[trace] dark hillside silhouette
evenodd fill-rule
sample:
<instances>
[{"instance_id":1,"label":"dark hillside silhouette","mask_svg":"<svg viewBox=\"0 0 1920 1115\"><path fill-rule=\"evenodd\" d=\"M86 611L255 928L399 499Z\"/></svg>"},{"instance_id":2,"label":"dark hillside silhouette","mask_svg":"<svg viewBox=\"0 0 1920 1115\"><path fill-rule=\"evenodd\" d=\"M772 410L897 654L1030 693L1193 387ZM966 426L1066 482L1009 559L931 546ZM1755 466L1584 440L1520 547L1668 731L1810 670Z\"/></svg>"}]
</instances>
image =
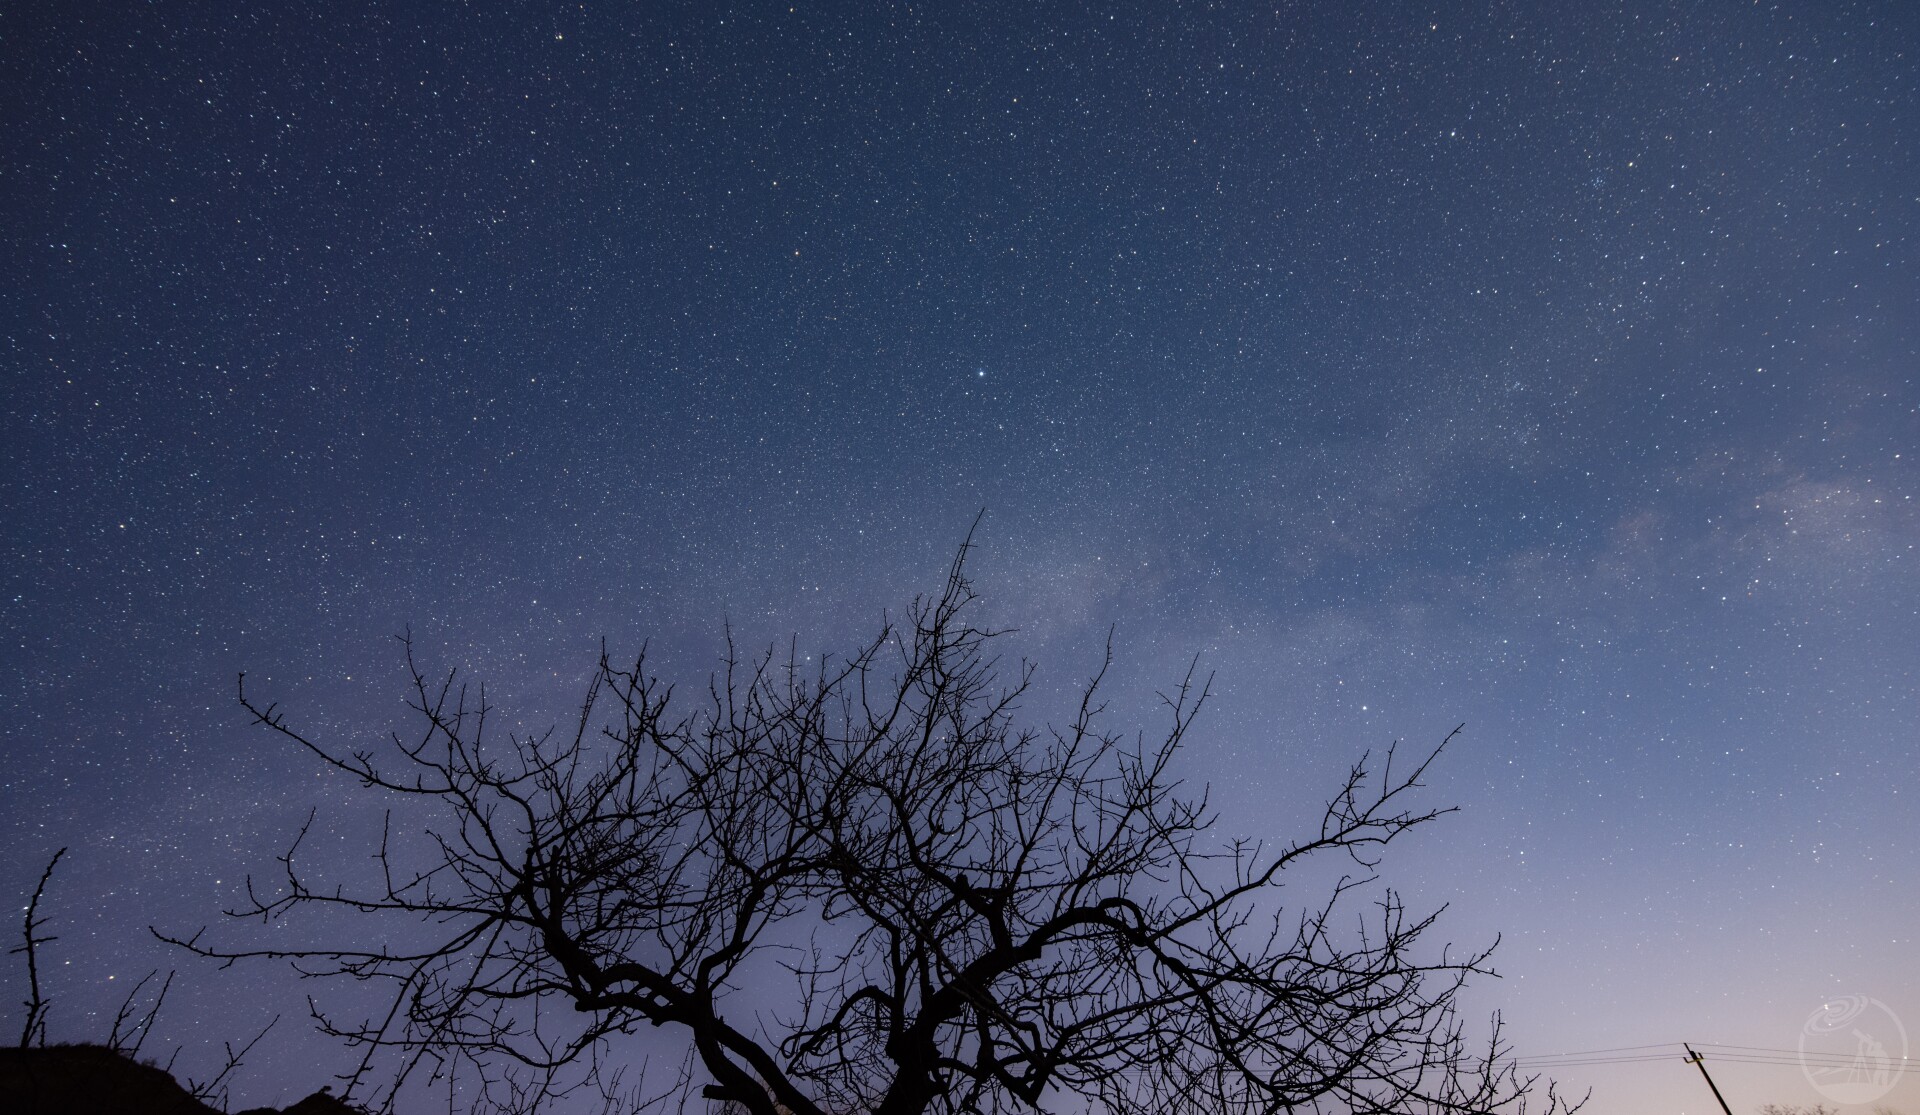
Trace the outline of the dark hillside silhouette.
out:
<instances>
[{"instance_id":1,"label":"dark hillside silhouette","mask_svg":"<svg viewBox=\"0 0 1920 1115\"><path fill-rule=\"evenodd\" d=\"M12 1115L223 1115L220 1109L201 1102L164 1069L137 1060L105 1046L85 1044L0 1049L0 1109ZM253 1108L236 1115L360 1115L359 1110L321 1091L287 1108Z\"/></svg>"}]
</instances>

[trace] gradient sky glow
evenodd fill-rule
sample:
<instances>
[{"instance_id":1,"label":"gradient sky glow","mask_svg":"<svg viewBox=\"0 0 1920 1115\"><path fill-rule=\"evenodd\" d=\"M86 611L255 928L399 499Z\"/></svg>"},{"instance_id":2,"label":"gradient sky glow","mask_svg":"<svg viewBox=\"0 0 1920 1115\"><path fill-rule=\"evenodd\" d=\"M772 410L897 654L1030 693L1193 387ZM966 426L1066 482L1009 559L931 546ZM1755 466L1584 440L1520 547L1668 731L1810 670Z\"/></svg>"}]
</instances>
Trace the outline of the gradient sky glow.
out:
<instances>
[{"instance_id":1,"label":"gradient sky glow","mask_svg":"<svg viewBox=\"0 0 1920 1115\"><path fill-rule=\"evenodd\" d=\"M1678 1041L1794 1050L1807 1017L1833 996L1870 995L1901 1017L1920 1056L1920 255L1920 7L1907 3L1152 3L1132 4L645 4L21 5L0 13L0 303L6 372L0 432L0 890L23 899L53 849L73 846L47 901L53 1039L100 1040L128 981L157 966L182 971L157 1033L192 1074L279 1012L287 1016L236 1085L237 1106L298 1099L348 1059L304 1028L307 986L270 967L214 971L147 939L211 922L317 807L313 862L360 871L381 807L246 723L232 696L237 671L316 734L347 741L403 722L396 633L410 625L428 662L466 668L529 727L565 718L603 637L697 683L730 621L742 642L842 650L937 576L982 507L973 573L1012 650L1042 664L1033 714L1058 708L1115 630L1114 715L1151 724L1152 696L1196 656L1217 679L1185 770L1215 784L1223 832L1286 837L1362 749L1465 731L1429 793L1465 808L1386 864L1416 904L1450 903L1446 940L1505 940L1474 1009L1502 1009L1522 1055L1658 1044L1666 1060L1555 1070L1603 1115L1715 1110ZM1820 1099L1795 1067L1714 1062L1733 1110ZM1920 1115L1920 1072L1878 1102ZM0 999L17 1005L26 981L9 960Z\"/></svg>"}]
</instances>

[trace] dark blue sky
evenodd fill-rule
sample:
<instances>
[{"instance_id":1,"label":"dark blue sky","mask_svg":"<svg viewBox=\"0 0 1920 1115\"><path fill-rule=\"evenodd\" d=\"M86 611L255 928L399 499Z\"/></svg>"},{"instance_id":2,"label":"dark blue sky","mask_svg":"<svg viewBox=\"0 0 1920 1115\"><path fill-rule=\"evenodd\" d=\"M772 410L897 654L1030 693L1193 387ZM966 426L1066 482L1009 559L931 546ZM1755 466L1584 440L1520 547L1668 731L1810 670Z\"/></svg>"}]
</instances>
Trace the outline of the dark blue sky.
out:
<instances>
[{"instance_id":1,"label":"dark blue sky","mask_svg":"<svg viewBox=\"0 0 1920 1115\"><path fill-rule=\"evenodd\" d=\"M1507 939L1475 1005L1503 1008L1523 1054L1693 1040L1793 1050L1808 1015L1835 994L1874 996L1920 1033L1920 909L1911 860L1920 842L1920 251L1920 15L1903 3L1810 4L870 5L322 5L218 15L190 5L31 5L0 15L0 231L6 389L0 400L0 818L6 894L24 894L53 848L74 845L48 906L61 937L53 1036L98 1038L127 978L177 965L188 988L161 1029L193 1057L303 1000L278 972L202 970L147 943L143 926L205 923L319 805L318 857L359 864L371 805L245 724L231 694L237 671L334 739L384 731L404 711L394 634L409 624L436 665L470 667L529 726L564 718L603 636L699 679L729 619L743 638L838 650L935 579L982 507L974 571L992 612L1042 666L1035 716L1073 690L1116 628L1115 714L1133 717L1198 653L1218 692L1185 761L1219 788L1224 830L1284 837L1360 749L1467 728L1432 792L1467 809L1388 866L1397 885L1451 909L1453 940ZM1596 1088L1593 1115L1708 1108L1694 1069L1672 1060L1560 1073ZM1737 1107L1820 1099L1793 1067L1727 1066L1720 1081ZM250 1088L332 1056L288 1018ZM1920 1108L1920 1080L1883 1100Z\"/></svg>"}]
</instances>

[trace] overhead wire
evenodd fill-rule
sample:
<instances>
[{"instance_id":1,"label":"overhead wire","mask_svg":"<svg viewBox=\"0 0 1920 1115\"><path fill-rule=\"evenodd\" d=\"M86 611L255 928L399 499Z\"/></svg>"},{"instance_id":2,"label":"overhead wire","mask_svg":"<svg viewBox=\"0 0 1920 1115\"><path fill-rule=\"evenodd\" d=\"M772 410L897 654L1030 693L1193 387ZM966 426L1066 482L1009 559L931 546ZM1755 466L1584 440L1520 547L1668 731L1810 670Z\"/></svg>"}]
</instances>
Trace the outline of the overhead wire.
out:
<instances>
[{"instance_id":1,"label":"overhead wire","mask_svg":"<svg viewBox=\"0 0 1920 1115\"><path fill-rule=\"evenodd\" d=\"M1870 1059L1855 1053L1803 1050L1718 1043L1694 1042L1694 1046L1709 1053L1713 1061L1743 1064L1776 1065L1798 1065L1809 1068L1849 1068L1878 1060L1883 1064L1900 1066L1903 1070L1913 1064L1913 1059L1905 1056ZM1633 1064L1685 1059L1681 1042L1670 1042L1589 1050L1515 1056L1512 1062L1521 1069L1540 1069Z\"/></svg>"}]
</instances>

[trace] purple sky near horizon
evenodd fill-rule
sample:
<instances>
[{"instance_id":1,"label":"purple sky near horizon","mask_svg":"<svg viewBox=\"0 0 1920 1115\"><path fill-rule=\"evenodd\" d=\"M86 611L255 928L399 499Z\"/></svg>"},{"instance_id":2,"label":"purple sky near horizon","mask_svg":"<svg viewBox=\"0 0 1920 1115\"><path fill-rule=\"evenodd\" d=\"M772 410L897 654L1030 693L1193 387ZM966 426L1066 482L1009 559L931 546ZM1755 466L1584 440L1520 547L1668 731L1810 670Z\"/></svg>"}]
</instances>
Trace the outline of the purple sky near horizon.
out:
<instances>
[{"instance_id":1,"label":"purple sky near horizon","mask_svg":"<svg viewBox=\"0 0 1920 1115\"><path fill-rule=\"evenodd\" d=\"M0 14L7 388L0 400L0 837L10 852L0 886L23 901L49 854L72 846L45 904L55 1040L100 1039L127 982L156 967L181 971L154 1038L202 1073L220 1047L285 1014L233 1091L238 1106L298 1099L347 1060L305 1027L305 986L270 966L215 970L149 942L145 927L261 934L218 918L315 808L314 869L361 870L379 806L247 724L232 695L237 672L317 735L348 741L404 722L397 632L410 627L427 662L486 680L499 708L531 728L566 718L603 638L695 686L730 624L744 644L843 650L937 577L982 508L971 570L1011 653L1040 663L1032 715L1058 710L1115 632L1114 722L1155 725L1153 697L1196 658L1216 682L1182 769L1214 786L1222 833L1285 839L1366 748L1429 745L1467 725L1431 780L1430 801L1463 806L1385 864L1414 905L1448 903L1443 940L1503 944L1471 998L1526 1056L1645 1046L1666 1059L1550 1069L1602 1115L1716 1110L1676 1043L1695 1042L1735 1110L1824 1100L1795 1063L1742 1063L1713 1047L1795 1051L1823 1002L1865 995L1920 1041L1920 383L1920 9L1899 3L1250 5L1156 2L1137 5L389 5L381 8L26 5ZM25 973L0 969L1 1023L17 1028ZM1876 1102L1920 1115L1920 1071Z\"/></svg>"}]
</instances>

